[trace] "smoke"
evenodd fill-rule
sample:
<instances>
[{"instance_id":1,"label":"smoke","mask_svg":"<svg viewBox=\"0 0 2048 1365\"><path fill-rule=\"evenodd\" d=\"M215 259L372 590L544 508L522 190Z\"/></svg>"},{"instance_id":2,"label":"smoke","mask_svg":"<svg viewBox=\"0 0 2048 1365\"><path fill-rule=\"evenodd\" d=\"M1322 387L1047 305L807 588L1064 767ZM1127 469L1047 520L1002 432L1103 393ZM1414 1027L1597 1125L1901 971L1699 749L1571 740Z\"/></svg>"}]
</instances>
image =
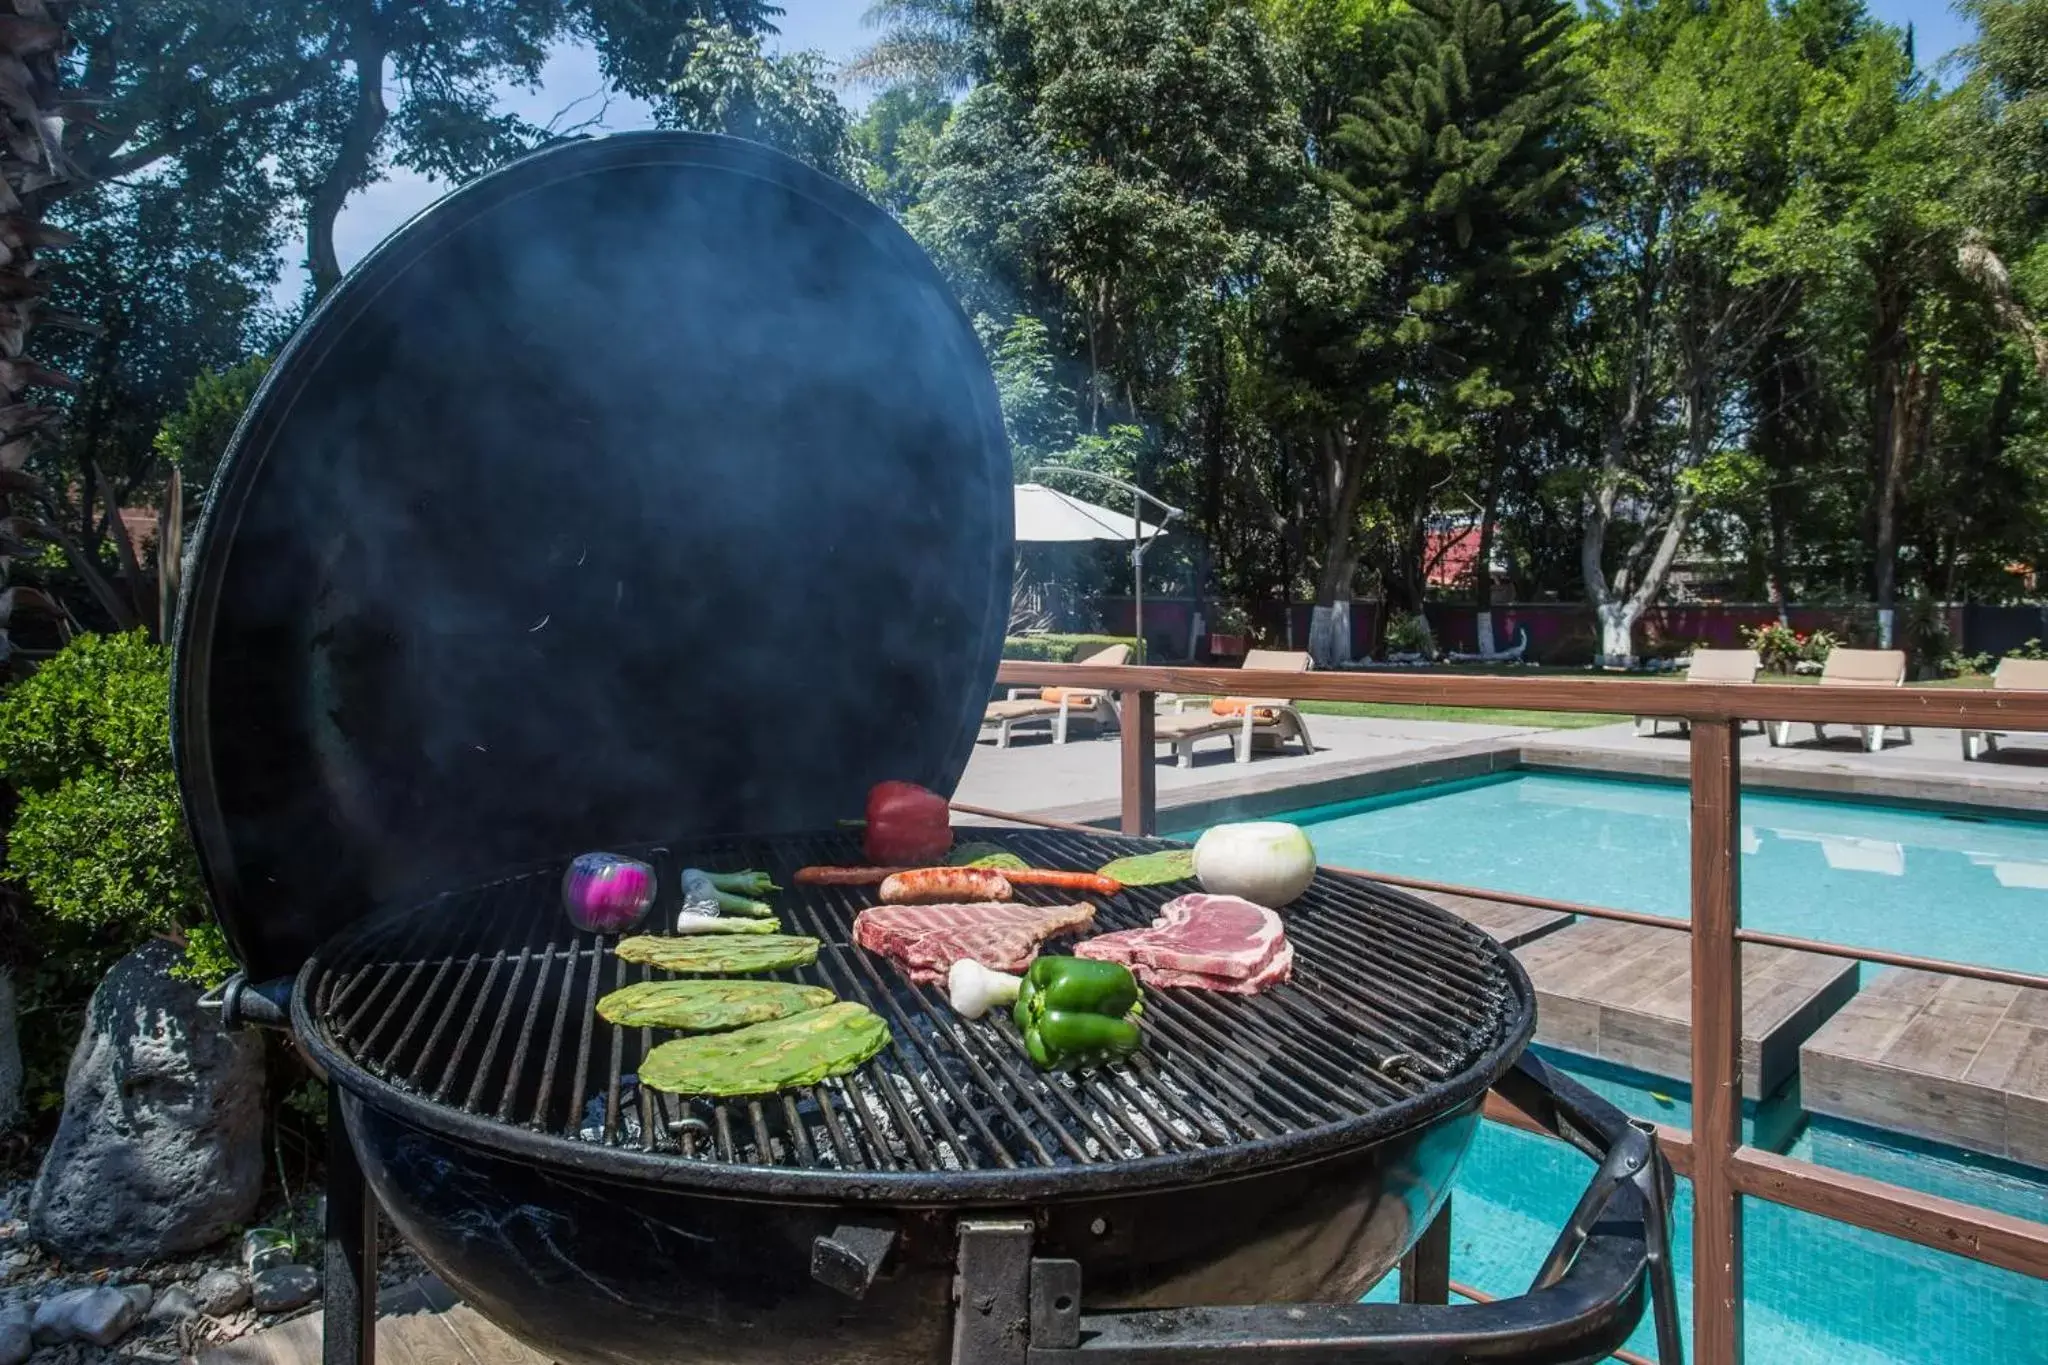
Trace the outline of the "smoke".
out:
<instances>
[{"instance_id":1,"label":"smoke","mask_svg":"<svg viewBox=\"0 0 2048 1365\"><path fill-rule=\"evenodd\" d=\"M1009 463L985 360L937 276L882 213L809 173L775 170L805 188L677 161L705 141L658 133L559 148L430 211L381 252L300 338L241 438L231 507L210 518L204 558L225 556L207 684L214 768L235 846L240 937L275 947L279 971L376 896L608 845L688 835L818 828L857 811L872 781L901 776L950 790L971 747L1000 645L1010 586Z\"/></svg>"}]
</instances>

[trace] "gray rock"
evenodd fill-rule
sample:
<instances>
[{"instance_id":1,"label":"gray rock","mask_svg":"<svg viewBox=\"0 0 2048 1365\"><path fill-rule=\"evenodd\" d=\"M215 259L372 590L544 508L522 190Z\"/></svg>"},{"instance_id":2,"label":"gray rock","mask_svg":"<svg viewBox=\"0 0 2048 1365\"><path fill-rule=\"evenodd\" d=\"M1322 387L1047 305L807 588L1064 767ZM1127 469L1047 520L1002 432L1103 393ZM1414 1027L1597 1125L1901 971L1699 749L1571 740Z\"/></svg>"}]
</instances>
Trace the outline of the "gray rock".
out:
<instances>
[{"instance_id":1,"label":"gray rock","mask_svg":"<svg viewBox=\"0 0 2048 1365\"><path fill-rule=\"evenodd\" d=\"M292 1243L289 1234L273 1228L253 1228L244 1232L241 1242L241 1258L244 1268L252 1274L292 1262Z\"/></svg>"},{"instance_id":2,"label":"gray rock","mask_svg":"<svg viewBox=\"0 0 2048 1365\"><path fill-rule=\"evenodd\" d=\"M94 993L84 1030L71 1060L60 1126L38 1174L28 1216L33 1236L68 1261L138 1261L165 1259L215 1243L253 1215L262 1190L263 1044L254 1032L223 1034L215 1014L198 1006L198 989L168 976L181 950L154 940L118 962Z\"/></svg>"},{"instance_id":3,"label":"gray rock","mask_svg":"<svg viewBox=\"0 0 2048 1365\"><path fill-rule=\"evenodd\" d=\"M199 1315L202 1311L200 1301L193 1291L181 1285L173 1285L157 1296L149 1315L153 1319L160 1321L180 1321Z\"/></svg>"},{"instance_id":4,"label":"gray rock","mask_svg":"<svg viewBox=\"0 0 2048 1365\"><path fill-rule=\"evenodd\" d=\"M25 1305L10 1305L0 1309L0 1365L21 1365L33 1352L32 1315Z\"/></svg>"},{"instance_id":5,"label":"gray rock","mask_svg":"<svg viewBox=\"0 0 2048 1365\"><path fill-rule=\"evenodd\" d=\"M127 1296L135 1306L138 1319L147 1316L155 1299L155 1292L151 1286L141 1283L129 1283L113 1286L119 1292Z\"/></svg>"},{"instance_id":6,"label":"gray rock","mask_svg":"<svg viewBox=\"0 0 2048 1365\"><path fill-rule=\"evenodd\" d=\"M193 1293L202 1311L211 1316L220 1317L238 1310L248 1303L251 1291L247 1278L238 1272L226 1269L216 1269L203 1274L193 1286Z\"/></svg>"},{"instance_id":7,"label":"gray rock","mask_svg":"<svg viewBox=\"0 0 2048 1365\"><path fill-rule=\"evenodd\" d=\"M38 1307L32 1323L33 1335L38 1342L58 1343L75 1340L86 1341L99 1346L112 1346L140 1319L142 1311L134 1297L117 1289L97 1286L65 1292L46 1300Z\"/></svg>"},{"instance_id":8,"label":"gray rock","mask_svg":"<svg viewBox=\"0 0 2048 1365\"><path fill-rule=\"evenodd\" d=\"M35 1258L28 1252L13 1252L0 1257L0 1284L8 1283L24 1275L34 1266Z\"/></svg>"},{"instance_id":9,"label":"gray rock","mask_svg":"<svg viewBox=\"0 0 2048 1365\"><path fill-rule=\"evenodd\" d=\"M257 1312L270 1313L287 1311L311 1302L319 1293L321 1283L319 1274L311 1266L287 1265L264 1271L254 1277L252 1284L252 1303Z\"/></svg>"},{"instance_id":10,"label":"gray rock","mask_svg":"<svg viewBox=\"0 0 2048 1365\"><path fill-rule=\"evenodd\" d=\"M0 968L0 1132L10 1128L22 1117L21 1092L23 1070L19 1041L15 986L11 974L6 968Z\"/></svg>"}]
</instances>

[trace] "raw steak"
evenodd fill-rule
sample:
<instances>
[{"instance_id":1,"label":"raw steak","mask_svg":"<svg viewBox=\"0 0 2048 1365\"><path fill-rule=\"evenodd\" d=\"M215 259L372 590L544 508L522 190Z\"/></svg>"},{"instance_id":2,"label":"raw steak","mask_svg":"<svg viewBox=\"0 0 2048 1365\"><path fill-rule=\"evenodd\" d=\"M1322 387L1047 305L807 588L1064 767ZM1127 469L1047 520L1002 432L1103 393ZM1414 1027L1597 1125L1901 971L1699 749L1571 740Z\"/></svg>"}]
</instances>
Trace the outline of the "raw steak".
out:
<instances>
[{"instance_id":1,"label":"raw steak","mask_svg":"<svg viewBox=\"0 0 2048 1365\"><path fill-rule=\"evenodd\" d=\"M854 921L854 939L862 947L897 960L917 982L941 982L955 961L971 959L996 971L1019 972L1030 965L1044 939L1086 928L1093 920L1094 906L1084 903L1048 907L1008 902L872 907L861 912Z\"/></svg>"},{"instance_id":2,"label":"raw steak","mask_svg":"<svg viewBox=\"0 0 2048 1365\"><path fill-rule=\"evenodd\" d=\"M1077 946L1075 955L1125 963L1146 984L1164 987L1193 987L1250 995L1289 978L1294 956L1278 914L1241 898L1197 893L1179 897L1164 905L1150 928L1100 935Z\"/></svg>"}]
</instances>

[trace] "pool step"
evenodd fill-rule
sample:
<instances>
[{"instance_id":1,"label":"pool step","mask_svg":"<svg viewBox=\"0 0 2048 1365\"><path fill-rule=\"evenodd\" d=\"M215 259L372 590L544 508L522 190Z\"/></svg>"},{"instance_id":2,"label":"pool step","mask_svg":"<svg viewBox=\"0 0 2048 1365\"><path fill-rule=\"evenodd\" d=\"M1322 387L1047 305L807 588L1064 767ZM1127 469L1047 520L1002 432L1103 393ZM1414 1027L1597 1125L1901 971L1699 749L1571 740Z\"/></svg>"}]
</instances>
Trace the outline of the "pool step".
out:
<instances>
[{"instance_id":1,"label":"pool step","mask_svg":"<svg viewBox=\"0 0 2048 1365\"><path fill-rule=\"evenodd\" d=\"M1814 1112L1925 1138L2036 1167L2048 1168L2048 992L1904 969L1879 975L1800 1050L1804 1105Z\"/></svg>"},{"instance_id":2,"label":"pool step","mask_svg":"<svg viewBox=\"0 0 2048 1365\"><path fill-rule=\"evenodd\" d=\"M1416 889L1409 892L1460 917L1512 949L1572 923L1573 915L1473 896L1436 892Z\"/></svg>"},{"instance_id":3,"label":"pool step","mask_svg":"<svg viewBox=\"0 0 2048 1365\"><path fill-rule=\"evenodd\" d=\"M1555 1047L1665 1077L1686 1078L1691 1072L1689 936L1683 932L1612 921L1585 919L1523 944L1517 951L1535 986L1538 1001L1537 1040ZM1851 961L1775 948L1745 946L1742 953L1742 1068L1744 1097L1756 1101L1775 1091L1798 1068L1800 1044L1857 993L1858 967Z\"/></svg>"}]
</instances>

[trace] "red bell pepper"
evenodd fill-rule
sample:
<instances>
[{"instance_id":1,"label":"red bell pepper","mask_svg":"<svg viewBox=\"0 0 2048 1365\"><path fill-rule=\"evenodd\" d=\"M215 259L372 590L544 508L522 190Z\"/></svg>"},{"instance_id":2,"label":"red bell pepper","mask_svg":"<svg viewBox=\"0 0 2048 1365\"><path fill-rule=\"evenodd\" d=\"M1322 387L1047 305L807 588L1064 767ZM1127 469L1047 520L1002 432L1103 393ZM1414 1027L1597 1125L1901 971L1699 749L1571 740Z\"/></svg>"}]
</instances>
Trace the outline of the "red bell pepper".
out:
<instances>
[{"instance_id":1,"label":"red bell pepper","mask_svg":"<svg viewBox=\"0 0 2048 1365\"><path fill-rule=\"evenodd\" d=\"M919 866L939 862L952 847L953 837L947 799L910 782L885 781L873 786L867 799L863 850L868 862L884 866Z\"/></svg>"}]
</instances>

